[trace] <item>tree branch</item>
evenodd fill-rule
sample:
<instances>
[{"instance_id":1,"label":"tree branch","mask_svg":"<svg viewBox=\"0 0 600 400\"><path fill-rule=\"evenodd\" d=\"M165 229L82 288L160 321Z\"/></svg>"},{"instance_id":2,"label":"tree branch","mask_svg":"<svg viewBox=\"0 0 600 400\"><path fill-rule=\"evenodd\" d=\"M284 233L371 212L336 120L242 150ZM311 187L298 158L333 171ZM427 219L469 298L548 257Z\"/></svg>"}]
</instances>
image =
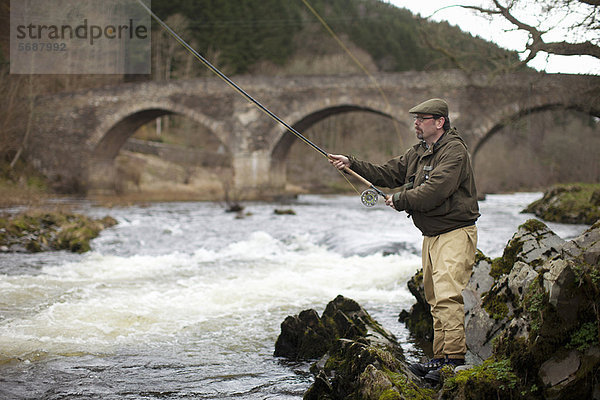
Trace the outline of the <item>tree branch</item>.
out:
<instances>
[{"instance_id":1,"label":"tree branch","mask_svg":"<svg viewBox=\"0 0 600 400\"><path fill-rule=\"evenodd\" d=\"M570 55L588 55L596 58L600 58L600 47L595 45L589 41L582 43L569 43L564 41L562 42L556 42L546 43L542 42L543 45L539 48L540 51L544 51L552 54L569 56Z\"/></svg>"},{"instance_id":2,"label":"tree branch","mask_svg":"<svg viewBox=\"0 0 600 400\"><path fill-rule=\"evenodd\" d=\"M519 29L527 32L530 38L530 42L525 48L530 51L527 57L522 63L525 64L535 57L540 52L545 52L551 54L570 56L571 55L588 55L596 58L600 58L600 47L588 40L582 43L560 42L545 42L542 37L545 31L541 31L535 27L523 22L511 13L512 4L505 7L497 0L492 0L496 9L491 9L475 6L462 5L463 8L474 10L487 15L500 15ZM600 0L578 0L579 2L594 6L600 5Z\"/></svg>"}]
</instances>

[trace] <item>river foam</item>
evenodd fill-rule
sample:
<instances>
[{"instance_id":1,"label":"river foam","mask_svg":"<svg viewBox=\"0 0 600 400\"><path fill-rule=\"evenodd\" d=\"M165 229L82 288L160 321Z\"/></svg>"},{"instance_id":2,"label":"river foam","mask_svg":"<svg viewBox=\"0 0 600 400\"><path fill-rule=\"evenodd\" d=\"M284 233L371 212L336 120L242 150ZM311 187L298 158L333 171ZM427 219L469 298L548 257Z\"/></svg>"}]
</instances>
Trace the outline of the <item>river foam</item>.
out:
<instances>
[{"instance_id":1,"label":"river foam","mask_svg":"<svg viewBox=\"0 0 600 400\"><path fill-rule=\"evenodd\" d=\"M403 283L419 268L419 257L375 254L367 256L343 256L311 241L307 234L283 241L276 239L267 233L258 231L245 240L233 243L219 250L199 249L190 254L177 252L158 256L137 255L128 257L91 253L80 261L45 268L38 274L7 277L1 282L6 304L20 304L19 311L0 322L0 353L4 359L22 359L41 354L100 353L113 352L124 346L170 344L180 333L201 325L203 330L237 329L241 336L245 328L259 324L276 325L285 313L294 313L303 307L317 305L342 293L348 297L378 303L405 303L410 300Z\"/></svg>"}]
</instances>

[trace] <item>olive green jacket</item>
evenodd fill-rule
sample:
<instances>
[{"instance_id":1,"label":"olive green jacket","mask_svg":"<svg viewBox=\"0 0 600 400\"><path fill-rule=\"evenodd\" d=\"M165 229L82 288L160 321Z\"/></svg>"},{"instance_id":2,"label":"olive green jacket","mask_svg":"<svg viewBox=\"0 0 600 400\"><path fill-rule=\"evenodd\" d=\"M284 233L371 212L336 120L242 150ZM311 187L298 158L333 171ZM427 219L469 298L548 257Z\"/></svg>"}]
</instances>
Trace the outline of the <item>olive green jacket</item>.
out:
<instances>
[{"instance_id":1,"label":"olive green jacket","mask_svg":"<svg viewBox=\"0 0 600 400\"><path fill-rule=\"evenodd\" d=\"M453 127L444 133L431 148L427 148L424 142L413 146L403 155L395 158L382 165L377 165L361 161L350 155L350 168L377 186L392 188L402 188L393 195L393 203L396 210L405 211L412 216L415 225L426 236L435 236L462 227L473 225L479 216L476 187L469 154L466 145Z\"/></svg>"}]
</instances>

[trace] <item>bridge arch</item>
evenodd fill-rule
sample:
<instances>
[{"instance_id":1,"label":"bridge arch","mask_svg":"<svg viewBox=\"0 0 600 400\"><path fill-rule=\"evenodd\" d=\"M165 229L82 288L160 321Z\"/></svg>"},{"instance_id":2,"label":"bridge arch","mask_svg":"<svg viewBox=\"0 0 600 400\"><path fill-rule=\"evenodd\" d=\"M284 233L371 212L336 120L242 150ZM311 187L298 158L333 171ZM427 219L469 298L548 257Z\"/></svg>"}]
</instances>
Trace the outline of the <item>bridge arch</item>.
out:
<instances>
[{"instance_id":1,"label":"bridge arch","mask_svg":"<svg viewBox=\"0 0 600 400\"><path fill-rule=\"evenodd\" d=\"M166 115L182 115L206 127L223 145L229 153L229 148L223 128L223 124L198 112L176 104L154 103L137 103L133 106L123 108L116 113L108 116L98 126L89 138L86 143L92 154L93 158L105 160L115 158L129 137L139 128L157 118Z\"/></svg>"},{"instance_id":2,"label":"bridge arch","mask_svg":"<svg viewBox=\"0 0 600 400\"><path fill-rule=\"evenodd\" d=\"M305 108L288 116L288 121L295 121L291 126L301 133L317 123L331 116L348 113L361 111L376 114L385 118L394 119L390 112L382 108L373 107L368 105L363 105L347 103L341 103L334 105L325 105L320 104L314 107ZM269 151L271 155L271 162L273 167L277 167L284 162L292 145L298 138L282 126L276 126L272 137L276 138L273 142Z\"/></svg>"},{"instance_id":3,"label":"bridge arch","mask_svg":"<svg viewBox=\"0 0 600 400\"><path fill-rule=\"evenodd\" d=\"M306 107L289 115L287 121L295 121L290 125L299 132L302 133L310 127L327 118L336 115L355 112L365 112L375 114L390 119L394 119L390 112L385 110L385 107L369 105L362 105L342 102L334 105L328 104L319 104ZM285 184L286 180L286 169L285 164L290 150L292 146L297 140L301 140L282 126L277 126L272 133L275 138L269 151L271 162L271 179L277 184L281 186ZM307 148L307 152L314 150Z\"/></svg>"},{"instance_id":4,"label":"bridge arch","mask_svg":"<svg viewBox=\"0 0 600 400\"><path fill-rule=\"evenodd\" d=\"M198 112L176 104L160 103L137 103L132 106L120 108L117 112L107 114L85 143L90 155L85 176L85 180L88 191L96 194L113 193L116 189L119 174L117 164L115 160L122 147L138 128L161 116L168 115L182 115L207 128L210 134L217 138L226 154L232 156L223 128L224 123L216 121Z\"/></svg>"},{"instance_id":5,"label":"bridge arch","mask_svg":"<svg viewBox=\"0 0 600 400\"><path fill-rule=\"evenodd\" d=\"M476 156L484 145L504 128L516 121L529 115L546 111L563 110L567 110L576 111L594 116L600 118L600 113L578 104L561 103L553 102L545 102L541 101L536 105L525 107L516 104L508 105L498 112L489 116L479 129L479 139L473 148L472 153L473 162L475 162Z\"/></svg>"}]
</instances>

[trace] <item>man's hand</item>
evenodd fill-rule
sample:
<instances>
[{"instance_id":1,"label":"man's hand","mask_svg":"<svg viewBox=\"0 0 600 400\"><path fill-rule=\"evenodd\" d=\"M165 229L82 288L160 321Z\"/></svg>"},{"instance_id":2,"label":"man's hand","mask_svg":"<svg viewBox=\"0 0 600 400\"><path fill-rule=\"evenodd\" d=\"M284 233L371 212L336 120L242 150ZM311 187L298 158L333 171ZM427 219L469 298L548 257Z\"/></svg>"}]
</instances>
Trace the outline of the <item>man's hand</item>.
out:
<instances>
[{"instance_id":1,"label":"man's hand","mask_svg":"<svg viewBox=\"0 0 600 400\"><path fill-rule=\"evenodd\" d=\"M345 168L350 166L350 163L349 158L343 155L336 155L328 154L329 162L335 167L340 170L344 170Z\"/></svg>"},{"instance_id":2,"label":"man's hand","mask_svg":"<svg viewBox=\"0 0 600 400\"><path fill-rule=\"evenodd\" d=\"M393 195L386 195L385 197L385 201L386 205L391 207L391 208L395 209L395 207L393 203Z\"/></svg>"}]
</instances>

